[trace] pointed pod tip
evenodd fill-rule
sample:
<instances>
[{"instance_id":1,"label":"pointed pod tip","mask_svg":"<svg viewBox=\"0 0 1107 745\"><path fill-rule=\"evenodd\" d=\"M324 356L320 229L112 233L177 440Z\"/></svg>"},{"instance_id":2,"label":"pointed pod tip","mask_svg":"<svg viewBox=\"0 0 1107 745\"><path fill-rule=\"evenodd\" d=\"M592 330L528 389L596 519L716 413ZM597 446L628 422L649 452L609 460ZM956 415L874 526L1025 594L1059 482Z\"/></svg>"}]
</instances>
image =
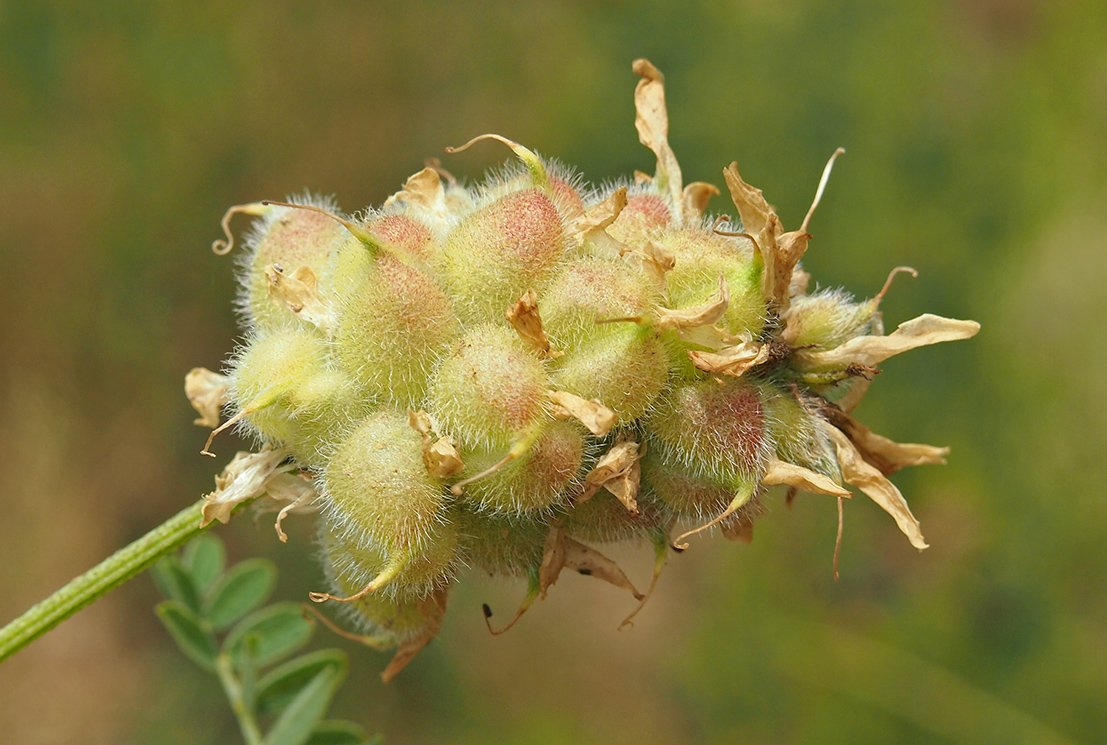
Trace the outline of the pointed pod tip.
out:
<instances>
[{"instance_id":1,"label":"pointed pod tip","mask_svg":"<svg viewBox=\"0 0 1107 745\"><path fill-rule=\"evenodd\" d=\"M656 66L648 58L637 58L632 63L632 71L639 76L649 80L653 80L664 81L664 76Z\"/></svg>"},{"instance_id":2,"label":"pointed pod tip","mask_svg":"<svg viewBox=\"0 0 1107 745\"><path fill-rule=\"evenodd\" d=\"M547 191L551 188L548 174L545 166L540 157L533 151L517 142L498 134L492 133L486 133L474 137L460 146L447 146L444 151L449 154L454 154L463 152L477 142L490 139L497 141L507 146L523 164L527 169L531 176L535 186Z\"/></svg>"}]
</instances>

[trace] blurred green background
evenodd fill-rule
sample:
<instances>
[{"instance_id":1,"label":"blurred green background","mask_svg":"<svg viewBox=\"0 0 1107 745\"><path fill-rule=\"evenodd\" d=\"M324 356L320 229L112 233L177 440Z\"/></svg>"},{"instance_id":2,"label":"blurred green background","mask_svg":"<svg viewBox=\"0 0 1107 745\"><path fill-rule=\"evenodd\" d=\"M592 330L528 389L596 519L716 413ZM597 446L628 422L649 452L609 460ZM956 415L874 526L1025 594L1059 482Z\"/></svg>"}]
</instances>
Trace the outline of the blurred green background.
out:
<instances>
[{"instance_id":1,"label":"blurred green background","mask_svg":"<svg viewBox=\"0 0 1107 745\"><path fill-rule=\"evenodd\" d=\"M0 621L8 619L208 489L217 464L198 455L203 437L181 392L182 375L194 364L216 368L236 341L231 261L208 251L226 205L308 189L334 194L347 210L379 202L442 147L491 130L577 165L595 182L654 165L633 130L631 59L647 55L666 73L674 145L688 179L721 182L720 168L734 158L794 227L802 217L828 154L846 146L817 217L806 266L820 283L871 295L894 264L913 264L921 278L899 280L884 306L888 328L923 311L980 320L984 330L974 341L921 350L888 363L859 414L875 430L897 439L952 445L951 464L897 475L933 547L919 555L875 506L860 498L848 505L841 583L831 581L836 509L829 498L772 499L751 546L704 540L674 561L633 631L616 632L628 600L602 584L569 576L509 635L492 639L483 628L481 601L506 611L522 591L474 576L454 597L442 636L390 687L376 678L387 657L358 648L336 712L384 733L389 743L1102 742L1107 726L1106 500L1107 358L1107 5L1101 2L683 2L661 9L621 2L337 4L284 2L74 3L0 1L0 257L2 261L0 470ZM14 743L232 743L239 735L217 685L179 655L151 612L157 594L145 576L124 587L0 667L0 739ZM299 519L288 545L278 545L267 522L241 519L221 531L234 558L267 555L281 566L280 594L294 599L320 584L307 519ZM448 168L473 178L505 154L490 145L447 160ZM615 552L638 582L649 576L648 547Z\"/></svg>"}]
</instances>

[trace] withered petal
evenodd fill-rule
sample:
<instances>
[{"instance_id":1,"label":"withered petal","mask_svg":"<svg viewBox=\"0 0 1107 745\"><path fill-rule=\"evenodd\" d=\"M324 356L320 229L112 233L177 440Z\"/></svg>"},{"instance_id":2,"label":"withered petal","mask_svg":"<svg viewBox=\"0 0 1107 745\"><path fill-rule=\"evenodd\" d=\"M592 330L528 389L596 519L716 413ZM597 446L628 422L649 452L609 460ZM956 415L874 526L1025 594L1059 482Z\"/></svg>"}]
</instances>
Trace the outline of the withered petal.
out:
<instances>
[{"instance_id":1,"label":"withered petal","mask_svg":"<svg viewBox=\"0 0 1107 745\"><path fill-rule=\"evenodd\" d=\"M654 153L657 159L655 181L660 191L667 196L676 216L682 204L682 176L680 166L668 141L669 124L664 91L664 75L647 59L636 59L631 68L641 79L637 84L634 96L636 111L635 125L639 135L640 142Z\"/></svg>"},{"instance_id":2,"label":"withered petal","mask_svg":"<svg viewBox=\"0 0 1107 745\"><path fill-rule=\"evenodd\" d=\"M715 299L701 305L688 308L672 309L658 306L656 310L657 316L655 324L658 329L686 329L712 325L719 321L727 311L730 299L728 286L724 277L720 274Z\"/></svg>"},{"instance_id":3,"label":"withered petal","mask_svg":"<svg viewBox=\"0 0 1107 745\"><path fill-rule=\"evenodd\" d=\"M313 270L306 266L300 266L290 274L285 272L279 265L271 264L264 269L270 295L286 305L290 311L329 335L336 324L336 316L334 310L318 294L318 280Z\"/></svg>"},{"instance_id":4,"label":"withered petal","mask_svg":"<svg viewBox=\"0 0 1107 745\"><path fill-rule=\"evenodd\" d=\"M789 463L775 459L771 459L767 462L765 472L761 482L766 485L787 485L807 492L827 494L847 498L851 496L850 492L838 484L830 477L795 464Z\"/></svg>"},{"instance_id":5,"label":"withered petal","mask_svg":"<svg viewBox=\"0 0 1107 745\"><path fill-rule=\"evenodd\" d=\"M563 391L552 391L547 392L548 397L554 406L554 416L561 419L575 418L579 421L593 434L599 437L605 436L615 425L617 421L617 414L597 400L587 400L574 394Z\"/></svg>"},{"instance_id":6,"label":"withered petal","mask_svg":"<svg viewBox=\"0 0 1107 745\"><path fill-rule=\"evenodd\" d=\"M195 367L188 372L185 379L185 392L189 402L200 415L194 420L194 424L208 428L218 427L222 407L228 402L229 378L202 367Z\"/></svg>"},{"instance_id":7,"label":"withered petal","mask_svg":"<svg viewBox=\"0 0 1107 745\"><path fill-rule=\"evenodd\" d=\"M239 504L265 494L270 481L275 475L293 469L293 465L281 465L290 452L284 448L262 450L256 453L238 452L220 474L215 477L216 489L203 497L205 502L202 508L202 526L206 526L214 520L224 523L228 522L233 511Z\"/></svg>"},{"instance_id":8,"label":"withered petal","mask_svg":"<svg viewBox=\"0 0 1107 745\"><path fill-rule=\"evenodd\" d=\"M970 320L950 319L931 314L925 314L901 324L893 333L885 336L858 336L833 349L822 351L797 350L794 357L797 367L807 369L844 368L855 364L875 366L893 356L924 346L945 342L972 338L980 329L980 324Z\"/></svg>"},{"instance_id":9,"label":"withered petal","mask_svg":"<svg viewBox=\"0 0 1107 745\"><path fill-rule=\"evenodd\" d=\"M906 501L897 487L888 480L879 470L864 459L847 436L831 424L823 422L820 426L834 444L844 480L849 484L858 488L895 519L897 524L915 548L922 550L929 547L922 534L919 522L912 513Z\"/></svg>"}]
</instances>

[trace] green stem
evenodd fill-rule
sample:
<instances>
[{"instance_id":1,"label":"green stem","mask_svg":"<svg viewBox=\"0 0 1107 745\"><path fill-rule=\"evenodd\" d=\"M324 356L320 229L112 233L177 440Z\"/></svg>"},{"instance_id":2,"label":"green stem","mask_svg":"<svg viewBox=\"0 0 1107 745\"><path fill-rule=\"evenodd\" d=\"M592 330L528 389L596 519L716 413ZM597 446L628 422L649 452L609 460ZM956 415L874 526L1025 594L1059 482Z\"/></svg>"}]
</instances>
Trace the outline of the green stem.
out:
<instances>
[{"instance_id":1,"label":"green stem","mask_svg":"<svg viewBox=\"0 0 1107 745\"><path fill-rule=\"evenodd\" d=\"M260 745L263 740L261 732L244 698L242 687L234 672L230 655L223 653L217 657L216 664L217 673L235 715L238 720L241 732L247 745Z\"/></svg>"},{"instance_id":2,"label":"green stem","mask_svg":"<svg viewBox=\"0 0 1107 745\"><path fill-rule=\"evenodd\" d=\"M0 661L4 660L64 620L109 591L138 574L160 557L171 551L202 531L200 510L204 500L200 500L158 526L142 537L112 555L93 568L73 580L0 630Z\"/></svg>"}]
</instances>

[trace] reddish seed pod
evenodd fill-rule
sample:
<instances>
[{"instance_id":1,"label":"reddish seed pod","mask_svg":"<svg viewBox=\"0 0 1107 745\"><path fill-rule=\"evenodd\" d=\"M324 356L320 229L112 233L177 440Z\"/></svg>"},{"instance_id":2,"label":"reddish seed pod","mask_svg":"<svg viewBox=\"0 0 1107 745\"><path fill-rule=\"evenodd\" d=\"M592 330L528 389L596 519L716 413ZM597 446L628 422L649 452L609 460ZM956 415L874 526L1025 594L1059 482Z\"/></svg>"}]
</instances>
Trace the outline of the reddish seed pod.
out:
<instances>
[{"instance_id":1,"label":"reddish seed pod","mask_svg":"<svg viewBox=\"0 0 1107 745\"><path fill-rule=\"evenodd\" d=\"M489 474L466 485L461 499L485 512L520 515L546 511L563 500L578 478L584 453L584 430L578 423L552 421L545 424L533 444L515 459L497 468ZM465 455L466 469L461 475L468 476L486 471L503 458L503 450L473 448Z\"/></svg>"},{"instance_id":2,"label":"reddish seed pod","mask_svg":"<svg viewBox=\"0 0 1107 745\"><path fill-rule=\"evenodd\" d=\"M626 205L615 221L608 229L609 234L618 241L632 245L639 245L655 236L663 228L671 224L672 214L664 199L658 194L650 192L628 193Z\"/></svg>"},{"instance_id":3,"label":"reddish seed pod","mask_svg":"<svg viewBox=\"0 0 1107 745\"><path fill-rule=\"evenodd\" d=\"M351 374L365 396L388 402L401 409L417 409L425 393L429 374L436 357L458 333L458 324L451 303L442 290L423 269L387 250L382 250L374 257L359 248L360 253L348 259L347 273L363 277L361 282L339 302L333 344L337 361Z\"/></svg>"},{"instance_id":4,"label":"reddish seed pod","mask_svg":"<svg viewBox=\"0 0 1107 745\"><path fill-rule=\"evenodd\" d=\"M429 227L415 218L401 214L388 214L372 219L366 226L367 230L387 245L398 249L405 255L421 261L426 261L431 258L433 235Z\"/></svg>"},{"instance_id":5,"label":"reddish seed pod","mask_svg":"<svg viewBox=\"0 0 1107 745\"><path fill-rule=\"evenodd\" d=\"M356 239L340 224L322 212L275 205L266 206L266 216L255 229L249 243L251 250L245 265L243 306L251 326L260 329L269 329L291 324L300 325L300 321L284 302L271 294L266 269L274 265L290 273L303 266L311 269L318 278L326 276L326 268L333 255L344 246L356 244ZM308 199L303 203L330 210L332 206L320 200Z\"/></svg>"},{"instance_id":6,"label":"reddish seed pod","mask_svg":"<svg viewBox=\"0 0 1107 745\"><path fill-rule=\"evenodd\" d=\"M714 378L677 386L644 418L648 445L647 457L668 467L678 468L692 476L702 476L724 485L755 482L771 449L765 422L761 391L759 387L742 379L729 379L718 383Z\"/></svg>"},{"instance_id":7,"label":"reddish seed pod","mask_svg":"<svg viewBox=\"0 0 1107 745\"><path fill-rule=\"evenodd\" d=\"M500 321L506 309L526 291L545 279L561 257L566 247L562 219L554 203L543 189L528 188L499 198L468 216L447 235L436 266L464 322Z\"/></svg>"},{"instance_id":8,"label":"reddish seed pod","mask_svg":"<svg viewBox=\"0 0 1107 745\"><path fill-rule=\"evenodd\" d=\"M514 330L505 324L477 326L463 336L451 354L443 360L432 375L427 399L428 409L442 425L444 432L456 438L463 448L478 447L493 451L503 451L510 447L531 427L548 418L546 401L550 383L545 367L534 351L521 340Z\"/></svg>"}]
</instances>

